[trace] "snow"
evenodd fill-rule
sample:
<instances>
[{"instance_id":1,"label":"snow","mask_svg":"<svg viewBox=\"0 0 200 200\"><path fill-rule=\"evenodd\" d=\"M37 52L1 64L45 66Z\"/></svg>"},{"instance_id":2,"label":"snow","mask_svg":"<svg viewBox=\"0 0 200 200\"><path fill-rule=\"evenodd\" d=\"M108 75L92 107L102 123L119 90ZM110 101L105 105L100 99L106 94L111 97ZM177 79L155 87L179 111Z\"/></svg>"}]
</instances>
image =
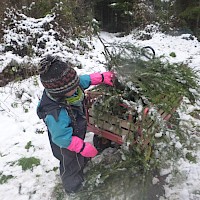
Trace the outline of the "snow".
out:
<instances>
[{"instance_id":1,"label":"snow","mask_svg":"<svg viewBox=\"0 0 200 200\"><path fill-rule=\"evenodd\" d=\"M0 176L2 171L4 175L11 175L15 177L6 181L8 182L0 185L0 199L3 200L13 199L18 200L38 199L45 200L50 199L54 187L59 181L59 171L54 167L59 167L58 162L52 155L45 126L41 120L39 120L36 114L36 108L43 89L37 76L18 83L11 83L4 87L0 87L0 128L1 132L0 147ZM141 47L148 46L152 46L156 52L156 56L165 55L165 59L167 59L171 62L182 62L187 63L193 68L200 69L200 44L194 36L191 40L190 35L186 34L178 36L171 36L158 32L152 33L152 39L143 41L138 39L134 33L123 37L119 37L115 34L105 32L101 32L100 37L108 43L115 42L129 42ZM200 199L200 148L196 153L196 163L181 158L175 164L180 175L179 179L172 174L170 169L163 169L162 174L170 174L167 178L168 184L165 185L165 196L160 199L179 200L195 200ZM103 54L103 46L97 37L93 37L91 44L86 40L93 48L83 55L79 55L77 51L70 53L65 46L52 38L49 42L49 47L47 44L48 53L56 52L60 56L82 65L82 69L75 68L79 74L86 74L99 71L102 72L106 70L104 64L105 60ZM24 171L16 162L23 157L35 157L40 159L40 165L36 166L31 170ZM16 56L10 52L0 55L1 71L5 67L8 62L14 58L21 62L23 58ZM36 33L36 26L33 27L35 20L24 16L25 20L24 23L28 28L33 29ZM88 133L87 138L88 142L92 137L93 133ZM183 147L177 140L176 147L181 149ZM23 90L22 98L17 98L21 90ZM29 149L25 148L29 141L32 145ZM196 133L196 138L199 142L200 133ZM188 120L188 116L186 112L182 117ZM195 120L196 126L200 125L200 120ZM176 57L171 57L170 53L175 52ZM37 63L39 58L36 57L34 62ZM158 181L155 176L153 183ZM43 23L42 18L38 21ZM11 36L8 31L7 37ZM40 27L37 31L41 31ZM158 132L157 136L160 136Z\"/></svg>"}]
</instances>

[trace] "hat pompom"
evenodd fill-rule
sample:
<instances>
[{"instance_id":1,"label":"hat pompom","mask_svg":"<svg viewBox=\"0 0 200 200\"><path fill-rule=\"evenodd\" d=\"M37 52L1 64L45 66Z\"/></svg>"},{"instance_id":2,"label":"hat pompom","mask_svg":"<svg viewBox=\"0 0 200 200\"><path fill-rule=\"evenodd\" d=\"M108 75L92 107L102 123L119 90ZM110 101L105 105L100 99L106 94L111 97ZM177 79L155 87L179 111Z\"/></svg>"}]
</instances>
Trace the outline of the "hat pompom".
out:
<instances>
[{"instance_id":1,"label":"hat pompom","mask_svg":"<svg viewBox=\"0 0 200 200\"><path fill-rule=\"evenodd\" d=\"M43 74L47 72L52 65L54 61L55 62L59 60L58 57L54 57L50 55L48 55L46 56L40 60L39 67L38 65L38 70L39 74Z\"/></svg>"}]
</instances>

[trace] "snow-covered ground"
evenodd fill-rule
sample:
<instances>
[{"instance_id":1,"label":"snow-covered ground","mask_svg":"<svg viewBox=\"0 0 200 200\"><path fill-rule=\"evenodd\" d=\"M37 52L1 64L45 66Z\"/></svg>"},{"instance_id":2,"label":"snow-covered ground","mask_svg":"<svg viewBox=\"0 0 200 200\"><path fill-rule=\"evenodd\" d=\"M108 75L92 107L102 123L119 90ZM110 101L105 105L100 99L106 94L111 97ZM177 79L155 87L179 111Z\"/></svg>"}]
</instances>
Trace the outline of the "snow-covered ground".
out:
<instances>
[{"instance_id":1,"label":"snow-covered ground","mask_svg":"<svg viewBox=\"0 0 200 200\"><path fill-rule=\"evenodd\" d=\"M44 200L51 199L51 194L55 186L59 181L58 161L52 155L45 126L41 120L39 120L36 114L36 108L43 89L38 77L33 77L18 83L11 83L4 87L0 88L0 128L1 132L0 143L0 200L26 200L30 199L35 200ZM152 46L156 52L156 56L164 55L171 62L184 62L189 64L192 68L200 69L200 44L195 37L191 38L188 34L177 36L171 36L156 32L152 35L152 39L143 41L138 39L133 33L123 37L118 37L114 34L101 32L100 37L106 42L112 43L115 42L130 42L138 46ZM165 196L160 199L179 200L200 200L200 148L196 154L197 163L193 163L182 158L173 165L177 165L179 172L184 175L178 181L171 176L166 180L170 183L165 186ZM63 57L68 58L74 62L82 65L82 69L76 69L79 74L85 74L93 72L102 71L106 70L103 64L105 60L103 53L103 46L99 39L94 37L90 45L95 48L81 56L76 52L70 53L64 50L56 53ZM34 157L40 159L40 164L28 170L22 170L18 160L24 157ZM9 53L0 55L1 65L1 70L9 60L16 57L10 51ZM176 57L171 57L170 53L175 52ZM93 133L89 133L88 139L89 141ZM4 177L9 177L10 179L5 181ZM55 41L51 40L51 47ZM35 58L36 63L39 58ZM18 56L16 59L21 60ZM197 119L196 123L200 123Z\"/></svg>"}]
</instances>

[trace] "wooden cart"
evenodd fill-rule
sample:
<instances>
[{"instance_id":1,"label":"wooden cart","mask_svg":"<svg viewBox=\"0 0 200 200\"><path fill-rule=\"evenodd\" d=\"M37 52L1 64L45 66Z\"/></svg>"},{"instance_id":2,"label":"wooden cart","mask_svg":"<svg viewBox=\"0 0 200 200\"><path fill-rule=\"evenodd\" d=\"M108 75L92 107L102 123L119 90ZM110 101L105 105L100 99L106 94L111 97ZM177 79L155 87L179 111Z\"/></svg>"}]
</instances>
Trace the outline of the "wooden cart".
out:
<instances>
[{"instance_id":1,"label":"wooden cart","mask_svg":"<svg viewBox=\"0 0 200 200\"><path fill-rule=\"evenodd\" d=\"M87 130L92 132L97 135L107 139L121 145L122 144L127 141L127 138L133 138L132 144L133 143L135 143L137 139L136 136L140 135L140 138L143 137L142 131L142 125L146 119L146 124L148 124L148 128L149 128L155 123L147 116L149 109L148 107L144 108L143 113L142 121L135 121L134 126L133 125L133 120L135 120L135 116L133 114L129 114L129 116L125 119L120 119L119 117L115 116L114 116L110 113L102 114L98 119L98 124L97 122L92 107L95 102L100 95L104 95L100 92L91 91L87 91L86 96L86 104ZM176 106L168 113L162 110L158 110L159 113L164 120L169 121L172 115L176 110L178 105L180 104L180 100L176 101L174 105ZM149 139L145 139L143 143L148 143ZM127 105L118 105L120 106L124 106L128 109Z\"/></svg>"}]
</instances>

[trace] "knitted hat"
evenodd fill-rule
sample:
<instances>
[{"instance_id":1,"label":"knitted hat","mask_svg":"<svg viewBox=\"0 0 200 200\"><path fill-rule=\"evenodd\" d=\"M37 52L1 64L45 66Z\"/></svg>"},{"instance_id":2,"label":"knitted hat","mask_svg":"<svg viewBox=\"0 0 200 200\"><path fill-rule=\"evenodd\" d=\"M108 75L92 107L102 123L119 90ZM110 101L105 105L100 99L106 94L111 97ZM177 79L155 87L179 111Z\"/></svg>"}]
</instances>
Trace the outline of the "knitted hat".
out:
<instances>
[{"instance_id":1,"label":"knitted hat","mask_svg":"<svg viewBox=\"0 0 200 200\"><path fill-rule=\"evenodd\" d=\"M48 55L40 61L39 67L38 70L40 74L40 78L41 82L45 88L49 93L51 96L56 97L62 96L67 93L76 88L79 84L79 78L77 75L76 71L72 68L72 64L65 62L61 61L58 57L55 57Z\"/></svg>"}]
</instances>

